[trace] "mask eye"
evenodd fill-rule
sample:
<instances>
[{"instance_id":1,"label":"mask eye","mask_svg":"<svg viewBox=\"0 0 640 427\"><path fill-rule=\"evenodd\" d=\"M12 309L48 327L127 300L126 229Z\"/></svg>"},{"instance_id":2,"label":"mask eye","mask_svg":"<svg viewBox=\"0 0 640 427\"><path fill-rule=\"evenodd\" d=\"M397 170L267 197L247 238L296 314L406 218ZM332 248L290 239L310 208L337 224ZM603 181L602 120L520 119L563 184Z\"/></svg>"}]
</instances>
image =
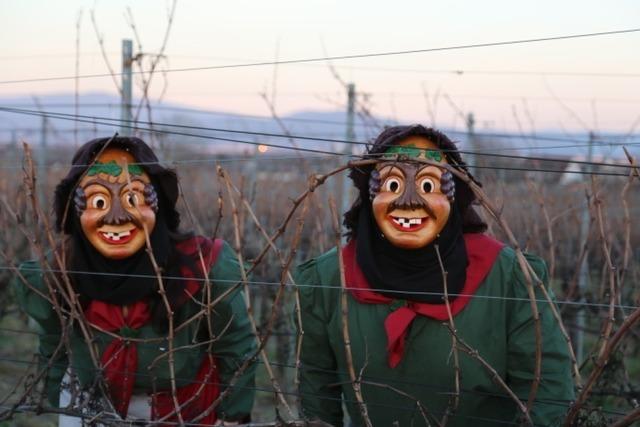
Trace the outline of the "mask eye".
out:
<instances>
[{"instance_id":1,"label":"mask eye","mask_svg":"<svg viewBox=\"0 0 640 427\"><path fill-rule=\"evenodd\" d=\"M430 193L435 191L435 185L434 181L430 178L422 178L424 179L420 180L419 187L420 191L424 193Z\"/></svg>"},{"instance_id":2,"label":"mask eye","mask_svg":"<svg viewBox=\"0 0 640 427\"><path fill-rule=\"evenodd\" d=\"M396 193L401 193L402 183L400 179L396 177L390 177L385 180L383 187L385 191Z\"/></svg>"},{"instance_id":3,"label":"mask eye","mask_svg":"<svg viewBox=\"0 0 640 427\"><path fill-rule=\"evenodd\" d=\"M104 210L108 208L108 201L106 196L98 194L98 195L93 196L91 199L90 206L95 209L102 210Z\"/></svg>"},{"instance_id":4,"label":"mask eye","mask_svg":"<svg viewBox=\"0 0 640 427\"><path fill-rule=\"evenodd\" d=\"M128 193L127 193L125 197L125 201L127 206L132 208L138 205L139 203L139 198L137 194L132 192Z\"/></svg>"}]
</instances>

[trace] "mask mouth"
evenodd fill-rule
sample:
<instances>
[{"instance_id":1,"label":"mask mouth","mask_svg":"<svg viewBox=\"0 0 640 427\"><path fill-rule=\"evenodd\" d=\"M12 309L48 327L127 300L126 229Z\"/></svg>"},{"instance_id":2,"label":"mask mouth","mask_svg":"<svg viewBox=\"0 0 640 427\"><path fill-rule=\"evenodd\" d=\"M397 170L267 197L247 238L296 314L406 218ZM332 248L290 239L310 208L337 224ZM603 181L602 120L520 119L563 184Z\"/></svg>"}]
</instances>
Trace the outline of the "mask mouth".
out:
<instances>
[{"instance_id":1,"label":"mask mouth","mask_svg":"<svg viewBox=\"0 0 640 427\"><path fill-rule=\"evenodd\" d=\"M389 215L388 219L397 230L408 232L413 232L418 230L422 228L426 225L429 218L428 216L422 217L403 217L399 216Z\"/></svg>"},{"instance_id":2,"label":"mask mouth","mask_svg":"<svg viewBox=\"0 0 640 427\"><path fill-rule=\"evenodd\" d=\"M116 245L120 245L125 244L132 240L138 232L137 228L133 228L128 230L118 231L97 231L102 240L109 244Z\"/></svg>"}]
</instances>

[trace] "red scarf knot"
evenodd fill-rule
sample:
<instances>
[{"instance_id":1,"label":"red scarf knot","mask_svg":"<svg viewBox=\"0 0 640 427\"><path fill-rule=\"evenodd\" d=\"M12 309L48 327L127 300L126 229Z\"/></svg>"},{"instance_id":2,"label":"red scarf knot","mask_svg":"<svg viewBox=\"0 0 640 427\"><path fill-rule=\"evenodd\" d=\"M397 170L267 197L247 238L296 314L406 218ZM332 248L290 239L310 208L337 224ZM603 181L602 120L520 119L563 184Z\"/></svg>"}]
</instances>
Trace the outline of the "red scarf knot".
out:
<instances>
[{"instance_id":1,"label":"red scarf knot","mask_svg":"<svg viewBox=\"0 0 640 427\"><path fill-rule=\"evenodd\" d=\"M384 322L387 338L388 362L391 368L395 368L401 361L405 350L405 341L408 330L414 319L419 315L438 320L448 320L448 314L446 304L432 304L393 299L380 294L372 290L358 264L356 258L356 247L355 240L351 240L342 250L346 283L354 299L361 303L370 304L388 304L391 310ZM466 249L469 263L466 270L466 279L465 284L459 295L450 304L451 315L455 316L465 308L490 271L504 244L486 235L473 233L464 235Z\"/></svg>"},{"instance_id":2,"label":"red scarf knot","mask_svg":"<svg viewBox=\"0 0 640 427\"><path fill-rule=\"evenodd\" d=\"M114 407L122 418L126 418L135 383L135 377L138 366L138 354L136 341L130 339L139 337L141 328L149 322L151 316L146 299L127 306L127 313L125 317L123 307L92 299L85 310L86 319L93 326L100 330L118 334L106 347L100 359L105 381L108 386L109 394ZM178 403L182 406L181 413L183 420L192 419L201 414L219 395L217 370L212 356L208 354L203 360L194 382L177 390ZM185 293L186 299L193 297L202 288L203 268L208 271L215 263L223 244L221 239L212 240L198 236L176 244L177 249L185 255L193 258L196 271L191 270L188 266L183 266L180 271L185 278ZM174 407L171 392L160 392L152 396L152 414L157 420L169 415L168 421L172 423L178 419L174 415ZM215 410L198 422L202 425L212 425L216 420ZM199 253L203 255L204 267L200 259ZM198 398L192 398L198 393Z\"/></svg>"},{"instance_id":3,"label":"red scarf knot","mask_svg":"<svg viewBox=\"0 0 640 427\"><path fill-rule=\"evenodd\" d=\"M104 378L109 387L109 393L115 408L122 417L126 416L135 381L135 374L137 370L138 360L137 345L125 338L135 338L139 333L138 329L145 325L150 317L148 306L145 301L139 301L128 307L128 312L125 318L122 307L96 300L92 300L85 311L85 316L90 324L100 329L118 333L121 337L114 338L107 346L101 356L101 364L104 370Z\"/></svg>"}]
</instances>

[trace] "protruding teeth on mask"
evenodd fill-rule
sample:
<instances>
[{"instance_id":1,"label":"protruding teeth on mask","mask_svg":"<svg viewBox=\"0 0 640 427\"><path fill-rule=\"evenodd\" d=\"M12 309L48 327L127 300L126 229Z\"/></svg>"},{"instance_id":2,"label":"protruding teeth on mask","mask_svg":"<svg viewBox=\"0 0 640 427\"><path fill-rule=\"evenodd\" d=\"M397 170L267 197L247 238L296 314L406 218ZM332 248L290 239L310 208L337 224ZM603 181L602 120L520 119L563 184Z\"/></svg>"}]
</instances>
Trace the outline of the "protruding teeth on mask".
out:
<instances>
[{"instance_id":1,"label":"protruding teeth on mask","mask_svg":"<svg viewBox=\"0 0 640 427\"><path fill-rule=\"evenodd\" d=\"M410 218L396 217L392 217L393 221L404 228L409 228L413 225L420 225L422 222L422 218Z\"/></svg>"},{"instance_id":2,"label":"protruding teeth on mask","mask_svg":"<svg viewBox=\"0 0 640 427\"><path fill-rule=\"evenodd\" d=\"M129 231L117 232L104 232L103 234L109 239L114 241L118 241L122 238L129 237L131 233L130 229Z\"/></svg>"}]
</instances>

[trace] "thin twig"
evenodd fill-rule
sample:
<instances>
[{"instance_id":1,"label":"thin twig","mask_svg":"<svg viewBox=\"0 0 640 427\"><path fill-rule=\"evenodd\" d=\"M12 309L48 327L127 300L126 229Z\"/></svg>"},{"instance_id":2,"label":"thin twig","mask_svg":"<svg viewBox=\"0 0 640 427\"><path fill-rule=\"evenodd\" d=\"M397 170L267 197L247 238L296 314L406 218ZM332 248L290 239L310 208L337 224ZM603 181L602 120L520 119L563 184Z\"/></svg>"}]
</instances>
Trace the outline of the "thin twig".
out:
<instances>
[{"instance_id":1,"label":"thin twig","mask_svg":"<svg viewBox=\"0 0 640 427\"><path fill-rule=\"evenodd\" d=\"M628 414L622 418L611 424L609 427L626 427L630 426L635 422L639 420L640 420L640 408L636 408L636 409Z\"/></svg>"},{"instance_id":2,"label":"thin twig","mask_svg":"<svg viewBox=\"0 0 640 427\"><path fill-rule=\"evenodd\" d=\"M78 105L79 103L79 84L80 54L80 32L81 24L83 13L83 9L81 8L78 13L76 24L76 41L75 64L75 78L74 87L75 91L74 96L74 112L77 117L79 113ZM78 143L78 122L74 122L74 143L77 147Z\"/></svg>"},{"instance_id":3,"label":"thin twig","mask_svg":"<svg viewBox=\"0 0 640 427\"><path fill-rule=\"evenodd\" d=\"M640 323L640 308L636 308L626 319L608 341L596 360L594 362L594 367L581 392L577 397L574 404L571 407L565 419L564 427L568 427L572 426L577 415L580 410L585 403L593 388L608 362L611 355L620 343L626 334L630 332L636 323Z\"/></svg>"},{"instance_id":4,"label":"thin twig","mask_svg":"<svg viewBox=\"0 0 640 427\"><path fill-rule=\"evenodd\" d=\"M175 337L174 326L174 313L167 296L162 275L162 269L158 264L154 254L150 238L150 231L145 222L141 221L145 238L145 242L146 252L152 265L158 284L158 291L167 314L168 330L167 343L168 341L168 361L172 399L176 416L181 426L184 422L180 409L180 404L177 397L177 388L175 371L174 350L174 341ZM128 172L128 167L125 160L125 165L123 169L127 180L127 184L130 189L131 183L130 176ZM137 205L134 205L135 208L139 215L142 216Z\"/></svg>"},{"instance_id":5,"label":"thin twig","mask_svg":"<svg viewBox=\"0 0 640 427\"><path fill-rule=\"evenodd\" d=\"M491 378L511 399L516 405L521 414L524 416L529 425L534 425L530 417L529 410L518 397L504 381L494 368L483 358L480 355L477 350L474 349L458 336L455 330L451 326L447 324L450 332L456 339L459 345L458 347L463 351L478 361L481 365L489 374Z\"/></svg>"},{"instance_id":6,"label":"thin twig","mask_svg":"<svg viewBox=\"0 0 640 427\"><path fill-rule=\"evenodd\" d=\"M612 262L610 249L607 240L607 236L604 227L604 221L602 209L602 202L597 191L596 182L595 177L592 177L592 182L594 197L594 203L598 224L599 233L607 268L609 272L608 276L609 280L609 306L607 316L602 327L601 337L602 339L600 350L598 354L600 357L607 344L612 332L615 320L614 315L616 298L616 269Z\"/></svg>"},{"instance_id":7,"label":"thin twig","mask_svg":"<svg viewBox=\"0 0 640 427\"><path fill-rule=\"evenodd\" d=\"M102 56L108 71L112 78L114 84L121 97L123 93L123 90L118 81L115 73L112 67L105 49L104 42L104 37L100 31L98 27L97 22L95 16L95 9L91 9L90 14L91 19L92 23L98 42Z\"/></svg>"},{"instance_id":8,"label":"thin twig","mask_svg":"<svg viewBox=\"0 0 640 427\"><path fill-rule=\"evenodd\" d=\"M372 427L372 423L369 417L367 407L362 396L361 385L356 376L354 366L349 329L348 316L348 292L346 288L344 266L340 242L341 242L341 234L338 216L334 200L330 197L329 202L330 210L332 214L334 231L335 235L342 292L341 295L341 309L342 331L347 368L359 410L364 423L368 427Z\"/></svg>"},{"instance_id":9,"label":"thin twig","mask_svg":"<svg viewBox=\"0 0 640 427\"><path fill-rule=\"evenodd\" d=\"M457 339L456 335L451 334L452 346L451 350L454 362L454 378L455 390L449 401L441 422L442 425L445 426L451 413L455 413L459 405L460 393L460 379L461 373L460 369ZM455 325L451 309L448 292L448 283L447 281L448 273L445 269L437 242L434 246L443 278L444 301L448 318L448 323L450 330L457 331Z\"/></svg>"},{"instance_id":10,"label":"thin twig","mask_svg":"<svg viewBox=\"0 0 640 427\"><path fill-rule=\"evenodd\" d=\"M545 220L549 257L549 282L552 283L555 276L556 257L555 256L555 244L553 234L552 223L545 202L543 195L533 181L529 179L527 183L536 195L537 200Z\"/></svg>"},{"instance_id":11,"label":"thin twig","mask_svg":"<svg viewBox=\"0 0 640 427\"><path fill-rule=\"evenodd\" d=\"M247 274L244 265L244 260L241 253L242 248L241 244L240 223L238 211L233 196L230 180L222 168L218 166L218 174L225 183L229 197L234 225L234 238L236 252L241 271L242 283L244 283L245 299L249 319L260 351L260 355L270 378L272 385L280 402L293 419L293 413L284 396L278 382L275 378L270 362L264 348L268 339L271 335L271 330L275 316L276 308L281 295L284 289L284 279L279 289L277 299L273 304L273 310L269 325L263 337L260 337L254 315L251 302ZM282 274L286 278L286 271Z\"/></svg>"},{"instance_id":12,"label":"thin twig","mask_svg":"<svg viewBox=\"0 0 640 427\"><path fill-rule=\"evenodd\" d=\"M383 383L373 382L364 380L360 380L361 384L365 384L371 386L387 389L396 393L411 400L413 400L425 423L429 427L432 425L428 418L430 418L435 425L439 427L444 427L444 423L440 422L431 414L420 400L401 390L387 384Z\"/></svg>"}]
</instances>

